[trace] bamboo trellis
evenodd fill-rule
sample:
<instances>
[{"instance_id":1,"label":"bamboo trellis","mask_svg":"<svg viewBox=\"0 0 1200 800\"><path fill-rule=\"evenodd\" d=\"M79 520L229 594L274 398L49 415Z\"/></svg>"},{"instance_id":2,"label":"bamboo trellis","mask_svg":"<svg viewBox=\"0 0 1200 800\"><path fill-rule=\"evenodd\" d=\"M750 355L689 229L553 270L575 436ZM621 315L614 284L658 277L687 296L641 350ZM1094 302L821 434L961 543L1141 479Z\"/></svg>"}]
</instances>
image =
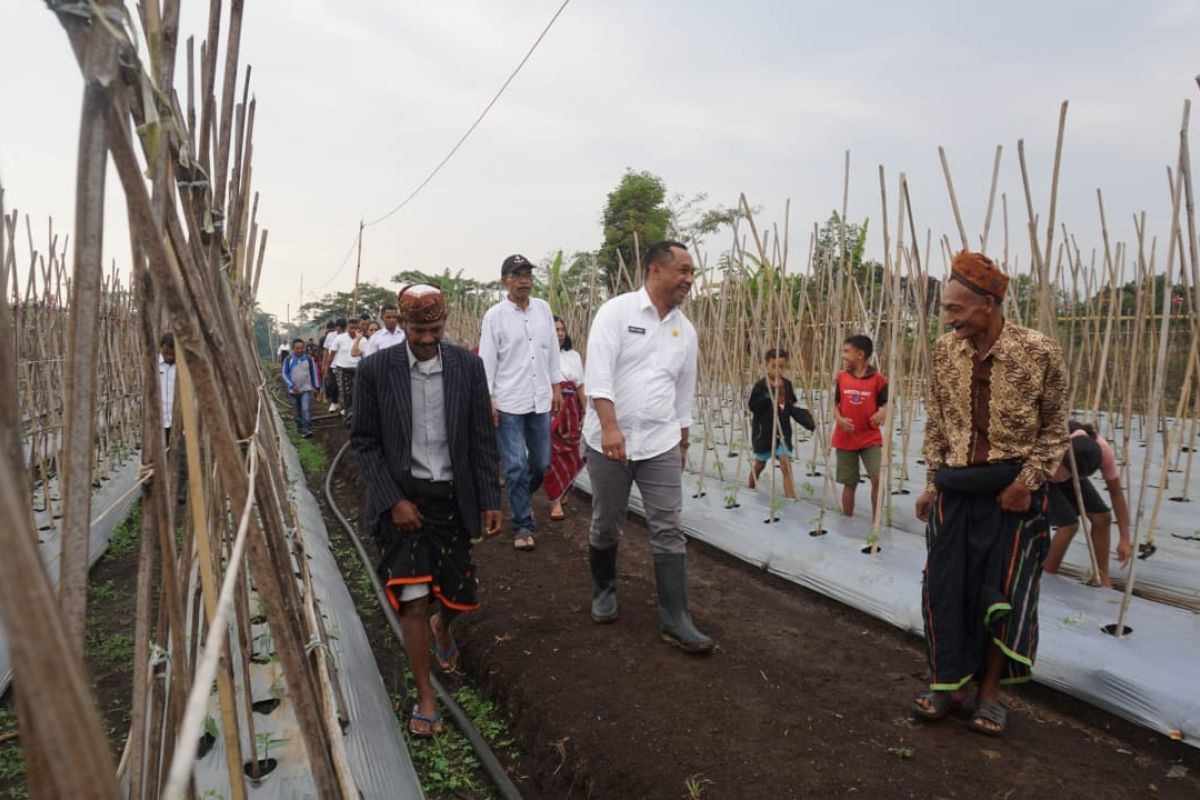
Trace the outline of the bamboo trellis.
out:
<instances>
[{"instance_id":1,"label":"bamboo trellis","mask_svg":"<svg viewBox=\"0 0 1200 800\"><path fill-rule=\"evenodd\" d=\"M257 750L250 690L254 647L278 663L278 684L300 731L292 756L303 759L317 797L357 797L344 749L335 672L329 668L322 625L288 493L271 401L254 354L251 321L266 245L251 187L255 100L249 94L249 67L239 88L242 1L211 3L207 40L200 45L198 83L194 40L186 42L186 87L175 88L180 0L138 3L136 14L114 0L86 4L49 0L83 75L83 91L73 254L52 235L45 255L31 251L25 287L19 281L15 215L1 217L0 329L13 332L15 346L0 350L0 541L0 606L12 655L21 740L32 797L149 798L195 796L192 775L206 707L216 704L229 774L221 795L240 799L268 765ZM96 464L111 452L132 449L140 440L145 484L137 581L130 733L119 759L109 752L81 658L87 577L86 551ZM33 531L33 476L62 483L62 577L57 594L41 564ZM102 269L105 176L110 159L123 189L131 236L130 290ZM170 443L163 436L157 368L158 339L165 330L175 335L178 371L176 415ZM186 512L177 516L175 475L180 457L188 461ZM252 641L252 601L263 618Z\"/></svg>"}]
</instances>

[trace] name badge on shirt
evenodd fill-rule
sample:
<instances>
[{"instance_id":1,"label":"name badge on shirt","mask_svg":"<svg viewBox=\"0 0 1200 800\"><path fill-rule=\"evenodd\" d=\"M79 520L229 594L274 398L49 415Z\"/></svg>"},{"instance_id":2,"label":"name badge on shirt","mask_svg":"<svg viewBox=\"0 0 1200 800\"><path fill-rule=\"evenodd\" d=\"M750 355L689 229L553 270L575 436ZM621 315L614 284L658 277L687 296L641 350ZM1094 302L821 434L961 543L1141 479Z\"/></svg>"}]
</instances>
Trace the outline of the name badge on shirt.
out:
<instances>
[{"instance_id":1,"label":"name badge on shirt","mask_svg":"<svg viewBox=\"0 0 1200 800\"><path fill-rule=\"evenodd\" d=\"M628 326L627 330L631 333L642 335L644 335L646 332L645 328L633 326Z\"/></svg>"}]
</instances>

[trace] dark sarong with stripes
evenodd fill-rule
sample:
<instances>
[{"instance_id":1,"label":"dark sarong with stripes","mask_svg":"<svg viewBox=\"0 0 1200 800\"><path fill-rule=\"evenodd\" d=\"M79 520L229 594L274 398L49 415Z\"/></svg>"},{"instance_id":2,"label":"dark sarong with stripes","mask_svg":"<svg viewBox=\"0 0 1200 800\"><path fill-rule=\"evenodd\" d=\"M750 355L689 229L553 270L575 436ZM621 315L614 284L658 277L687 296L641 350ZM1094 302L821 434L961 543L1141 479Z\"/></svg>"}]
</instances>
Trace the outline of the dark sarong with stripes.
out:
<instances>
[{"instance_id":1,"label":"dark sarong with stripes","mask_svg":"<svg viewBox=\"0 0 1200 800\"><path fill-rule=\"evenodd\" d=\"M923 612L932 690L949 691L963 687L983 669L989 642L994 644L1007 656L1000 683L1017 683L1029 680L1038 642L1037 608L1042 567L1049 548L1045 489L1035 492L1030 510L1021 514L1003 510L996 498L1014 480L1023 465L1011 462L955 469L942 467L935 475L936 501L926 531L928 553L923 584Z\"/></svg>"}]
</instances>

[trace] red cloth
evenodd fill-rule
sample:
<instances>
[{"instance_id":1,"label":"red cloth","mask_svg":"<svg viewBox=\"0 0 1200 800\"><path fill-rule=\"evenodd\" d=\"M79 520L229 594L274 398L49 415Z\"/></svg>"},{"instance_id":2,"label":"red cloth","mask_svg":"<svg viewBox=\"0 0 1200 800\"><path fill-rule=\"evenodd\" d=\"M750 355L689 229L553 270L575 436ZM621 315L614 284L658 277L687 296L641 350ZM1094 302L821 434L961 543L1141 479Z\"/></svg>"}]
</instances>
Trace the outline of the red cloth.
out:
<instances>
[{"instance_id":1,"label":"red cloth","mask_svg":"<svg viewBox=\"0 0 1200 800\"><path fill-rule=\"evenodd\" d=\"M552 450L550 466L543 479L543 488L552 502L560 500L570 488L575 478L582 469L583 463L580 448L582 433L583 409L575 383L564 380L561 384L563 397L562 407L551 423L551 446Z\"/></svg>"},{"instance_id":2,"label":"red cloth","mask_svg":"<svg viewBox=\"0 0 1200 800\"><path fill-rule=\"evenodd\" d=\"M837 450L858 451L869 447L882 445L882 434L880 428L871 424L870 419L880 407L880 399L887 384L886 378L876 369L859 379L845 370L837 374L837 394L839 413L854 423L854 432L848 432L835 425L832 444Z\"/></svg>"}]
</instances>

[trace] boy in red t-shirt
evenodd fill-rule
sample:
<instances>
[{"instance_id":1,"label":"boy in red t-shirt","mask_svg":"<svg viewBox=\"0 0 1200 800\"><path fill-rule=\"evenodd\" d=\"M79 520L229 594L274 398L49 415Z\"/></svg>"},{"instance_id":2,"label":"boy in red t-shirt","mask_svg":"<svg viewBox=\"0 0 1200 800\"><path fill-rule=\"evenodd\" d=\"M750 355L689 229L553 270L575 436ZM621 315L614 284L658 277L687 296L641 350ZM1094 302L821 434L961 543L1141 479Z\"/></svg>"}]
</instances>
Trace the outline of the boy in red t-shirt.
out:
<instances>
[{"instance_id":1,"label":"boy in red t-shirt","mask_svg":"<svg viewBox=\"0 0 1200 800\"><path fill-rule=\"evenodd\" d=\"M867 335L853 335L845 340L842 350L843 370L837 374L833 404L833 415L836 423L831 443L837 451L836 481L844 486L842 496L843 514L853 517L856 488L861 479L859 468L860 460L871 482L872 510L874 514L879 500L879 480L882 450L882 434L880 427L884 419L888 394L886 378L868 363L873 351L873 342Z\"/></svg>"}]
</instances>

